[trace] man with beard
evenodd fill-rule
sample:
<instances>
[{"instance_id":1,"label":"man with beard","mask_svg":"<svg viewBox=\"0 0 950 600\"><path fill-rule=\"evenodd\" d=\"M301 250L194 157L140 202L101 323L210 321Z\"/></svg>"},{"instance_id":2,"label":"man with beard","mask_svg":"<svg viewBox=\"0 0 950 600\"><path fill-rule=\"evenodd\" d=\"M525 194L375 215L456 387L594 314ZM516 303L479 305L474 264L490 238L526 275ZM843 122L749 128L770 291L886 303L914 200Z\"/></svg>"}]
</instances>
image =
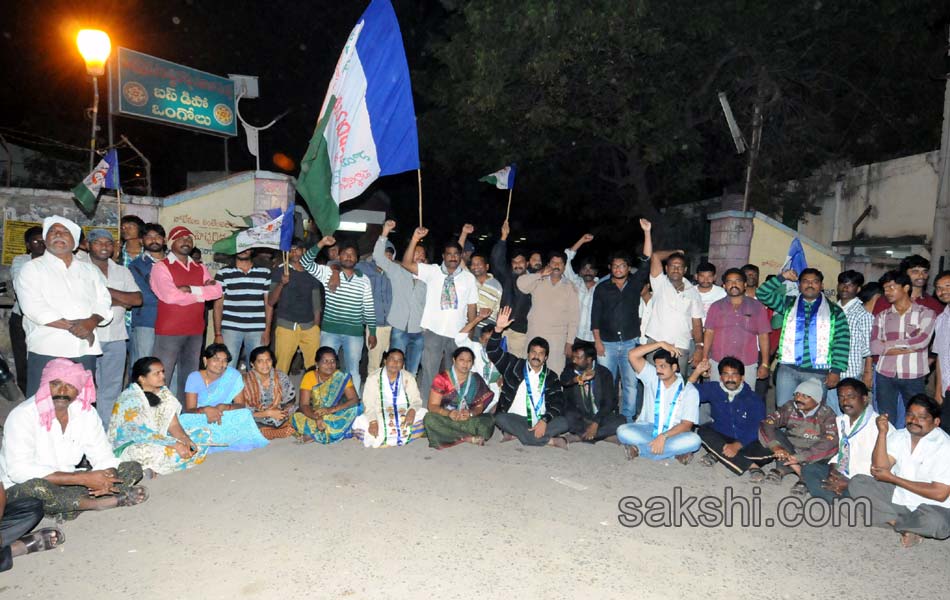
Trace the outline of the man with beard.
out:
<instances>
[{"instance_id":1,"label":"man with beard","mask_svg":"<svg viewBox=\"0 0 950 600\"><path fill-rule=\"evenodd\" d=\"M494 325L500 307L503 290L501 283L488 272L490 266L486 257L482 254L475 252L470 256L469 269L476 280L478 293L478 310L489 309L489 315L480 326L489 327Z\"/></svg>"},{"instance_id":2,"label":"man with beard","mask_svg":"<svg viewBox=\"0 0 950 600\"><path fill-rule=\"evenodd\" d=\"M910 297L912 302L922 305L938 313L944 308L939 301L925 292L928 282L931 262L923 257L915 254L902 259L897 271L907 275L911 283L911 290ZM875 316L888 309L891 305L883 295L876 302L872 311Z\"/></svg>"},{"instance_id":3,"label":"man with beard","mask_svg":"<svg viewBox=\"0 0 950 600\"><path fill-rule=\"evenodd\" d=\"M702 325L703 312L702 301L695 287L685 277L687 266L685 255L677 250L653 252L650 265L650 282L653 293L650 316L643 330L650 341L659 341L666 342L679 350L678 359L681 373L685 373L689 363L690 341L695 345L693 360L693 366L698 365L705 356Z\"/></svg>"},{"instance_id":4,"label":"man with beard","mask_svg":"<svg viewBox=\"0 0 950 600\"><path fill-rule=\"evenodd\" d=\"M376 316L370 279L355 268L358 260L358 251L354 243L344 243L339 246L339 285L332 289L329 283L334 274L333 268L315 263L316 256L323 247L336 245L334 236L326 236L305 254L301 261L303 268L322 284L326 290L321 346L330 348L338 352L342 348L347 372L352 379L358 395L362 393L359 367L364 341L364 335L368 329L366 344L369 349L376 348Z\"/></svg>"},{"instance_id":5,"label":"man with beard","mask_svg":"<svg viewBox=\"0 0 950 600\"><path fill-rule=\"evenodd\" d=\"M475 317L478 297L476 280L472 273L461 267L461 247L452 240L443 245L442 266L414 262L416 245L428 234L428 228L420 227L415 229L402 259L402 267L426 284L426 299L421 321L424 343L419 390L424 398L428 398L433 379L441 370L452 368L452 355L456 348L455 338L470 320Z\"/></svg>"},{"instance_id":6,"label":"man with beard","mask_svg":"<svg viewBox=\"0 0 950 600\"><path fill-rule=\"evenodd\" d=\"M583 259L576 274L572 267L572 263L581 247L595 238L592 234L586 233L570 248L565 249L566 261L564 277L573 284L577 292L580 307L579 318L575 341L587 342L591 344L595 342L591 328L591 313L594 291L598 283L597 268L592 258Z\"/></svg>"},{"instance_id":7,"label":"man with beard","mask_svg":"<svg viewBox=\"0 0 950 600\"><path fill-rule=\"evenodd\" d=\"M109 325L99 328L98 334L102 349L102 355L98 358L95 379L97 387L97 397L96 408L105 428L109 425L115 403L122 390L127 356L127 331L125 325L125 314L129 308L141 305L142 295L129 269L111 260L115 250L115 243L111 233L104 229L93 229L88 235L90 246L90 260L102 273L106 280L112 303L112 319Z\"/></svg>"},{"instance_id":8,"label":"man with beard","mask_svg":"<svg viewBox=\"0 0 950 600\"><path fill-rule=\"evenodd\" d=\"M907 405L907 424L905 429L891 432L887 414L882 414L876 419L877 436L872 455L871 476L857 475L850 480L848 491L853 498L867 498L871 504L871 525L893 528L901 537L901 545L906 548L920 543L923 537L938 539L950 539L950 436L940 429L941 405L922 393L911 398Z\"/></svg>"},{"instance_id":9,"label":"man with beard","mask_svg":"<svg viewBox=\"0 0 950 600\"><path fill-rule=\"evenodd\" d=\"M792 494L805 495L808 490L802 478L802 468L810 463L827 461L838 449L838 438L835 413L822 402L823 384L817 379L809 379L796 386L793 400L767 416L761 423L759 429L759 441L780 464L769 472L764 479L776 485L780 484L785 476L794 473L798 479L791 489ZM762 481L762 470L750 470L751 482Z\"/></svg>"},{"instance_id":10,"label":"man with beard","mask_svg":"<svg viewBox=\"0 0 950 600\"><path fill-rule=\"evenodd\" d=\"M870 353L870 333L875 319L866 309L858 296L864 284L864 275L853 270L848 270L839 274L837 280L837 293L838 301L847 319L851 337L849 351L848 368L842 375L842 379L851 378L861 379L869 390L873 384L873 365ZM826 403L840 416L836 387L827 390Z\"/></svg>"},{"instance_id":11,"label":"man with beard","mask_svg":"<svg viewBox=\"0 0 950 600\"><path fill-rule=\"evenodd\" d=\"M248 249L238 253L235 257L233 265L221 268L215 275L215 280L221 284L222 296L214 302L213 311L214 343L222 343L227 346L232 358L230 366L236 368L242 363L242 352L248 356L257 347L270 345L272 315L273 309L267 301L271 279L271 269L263 266L255 266L252 259L252 250Z\"/></svg>"},{"instance_id":12,"label":"man with beard","mask_svg":"<svg viewBox=\"0 0 950 600\"><path fill-rule=\"evenodd\" d=\"M194 234L186 227L176 226L167 234L170 251L166 257L152 267L150 277L151 287L158 301L155 324L155 341L152 354L161 360L166 372L166 381L176 381L172 378L178 372L177 389L173 391L177 398L184 398L184 384L189 374L198 370L200 355L204 345L205 321L205 302L216 300L222 296L221 284L213 280L205 266L191 258L191 253L194 248Z\"/></svg>"},{"instance_id":13,"label":"man with beard","mask_svg":"<svg viewBox=\"0 0 950 600\"><path fill-rule=\"evenodd\" d=\"M705 323L708 314L709 308L713 303L726 297L726 292L723 287L715 285L716 266L709 262L703 262L698 267L696 273L696 289L700 297L703 310L703 323Z\"/></svg>"},{"instance_id":14,"label":"man with beard","mask_svg":"<svg viewBox=\"0 0 950 600\"><path fill-rule=\"evenodd\" d=\"M509 264L507 249L507 242L510 232L509 222L505 221L502 225L500 238L494 246L491 252L490 262L495 266L493 273L502 286L503 291L501 305L512 308L512 323L505 331L504 336L508 345L508 351L521 359L526 356L527 330L527 316L531 306L531 296L523 293L517 288L516 280L527 271L528 263L528 255L521 250L515 250L511 255Z\"/></svg>"},{"instance_id":15,"label":"man with beard","mask_svg":"<svg viewBox=\"0 0 950 600\"><path fill-rule=\"evenodd\" d=\"M704 347L711 362L709 371L712 380L717 381L719 372L718 363L725 357L735 357L743 363L745 383L754 388L757 379L767 378L769 373L769 346L768 337L771 330L766 308L757 300L745 294L747 275L738 269L729 269L723 275L726 297L715 302L710 306L706 317L704 337Z\"/></svg>"},{"instance_id":16,"label":"man with beard","mask_svg":"<svg viewBox=\"0 0 950 600\"><path fill-rule=\"evenodd\" d=\"M538 272L525 274L516 279L518 288L521 292L531 295L532 301L531 309L528 315L528 339L542 338L548 341L552 349L547 359L548 366L556 373L563 371L566 358L572 353L571 347L577 330L579 314L579 303L576 288L562 276L566 260L566 254L555 251L550 253L547 265Z\"/></svg>"},{"instance_id":17,"label":"man with beard","mask_svg":"<svg viewBox=\"0 0 950 600\"><path fill-rule=\"evenodd\" d=\"M592 344L585 342L576 342L572 347L572 363L565 368L560 379L563 388L569 424L569 433L566 437L569 443L584 441L593 443L602 440L617 442L616 429L626 421L618 412L616 386L609 370L596 362L596 352Z\"/></svg>"},{"instance_id":18,"label":"man with beard","mask_svg":"<svg viewBox=\"0 0 950 600\"><path fill-rule=\"evenodd\" d=\"M102 353L97 331L100 325L109 323L112 317L111 300L104 276L92 265L73 256L81 230L75 222L56 216L44 218L42 231L46 249L45 253L23 265L14 283L22 312L27 348L27 377L26 396L36 394L45 365L56 358L64 357L94 372L97 356Z\"/></svg>"},{"instance_id":19,"label":"man with beard","mask_svg":"<svg viewBox=\"0 0 950 600\"><path fill-rule=\"evenodd\" d=\"M747 264L740 268L740 269L746 277L746 288L745 293L748 297L755 298L757 289L759 285L760 274L760 270L757 265Z\"/></svg>"},{"instance_id":20,"label":"man with beard","mask_svg":"<svg viewBox=\"0 0 950 600\"><path fill-rule=\"evenodd\" d=\"M899 414L898 397L908 398L924 393L929 368L928 349L934 329L936 315L933 310L911 299L911 280L904 272L890 271L880 278L886 300L892 306L876 315L870 336L870 353L879 357L877 364L876 403L882 414L888 414L893 425L899 428L904 426Z\"/></svg>"},{"instance_id":21,"label":"man with beard","mask_svg":"<svg viewBox=\"0 0 950 600\"><path fill-rule=\"evenodd\" d=\"M392 329L389 349L399 349L405 353L405 369L413 375L417 375L423 351L424 338L420 323L425 306L426 284L414 278L410 272L401 267L401 262L388 258L387 248L392 245L388 238L390 233L396 228L396 221L388 220L383 225L382 232L375 245L373 253L374 261L383 271L391 283L392 289L392 303L387 319ZM414 250L412 259L416 264L427 263L425 248L418 244Z\"/></svg>"},{"instance_id":22,"label":"man with beard","mask_svg":"<svg viewBox=\"0 0 950 600\"><path fill-rule=\"evenodd\" d=\"M819 462L808 464L803 468L802 477L812 497L817 497L831 503L837 498L849 497L848 486L850 479L857 475L871 475L871 458L877 436L875 422L878 415L869 401L868 390L864 383L854 378L846 378L841 380L836 389L841 414L836 420L839 443L837 453L827 463Z\"/></svg>"},{"instance_id":23,"label":"man with beard","mask_svg":"<svg viewBox=\"0 0 950 600\"><path fill-rule=\"evenodd\" d=\"M937 354L937 369L936 386L937 394L942 397L944 405L950 406L950 271L942 271L935 280L935 292L937 296L946 306L935 320L935 330L932 351ZM945 431L950 430L950 418L947 423L941 422L941 426Z\"/></svg>"},{"instance_id":24,"label":"man with beard","mask_svg":"<svg viewBox=\"0 0 950 600\"><path fill-rule=\"evenodd\" d=\"M758 427L766 415L765 403L743 379L746 368L742 361L732 356L724 356L717 364L717 381L698 383L700 377L711 369L712 362L707 360L702 361L688 379L698 390L700 402L710 405L712 421L699 427L697 432L707 453L700 461L705 466L712 466L718 462L737 475L741 475L748 470L769 463L771 459L751 459L746 457L764 457L770 454L758 441Z\"/></svg>"},{"instance_id":25,"label":"man with beard","mask_svg":"<svg viewBox=\"0 0 950 600\"><path fill-rule=\"evenodd\" d=\"M274 338L274 346L276 357L276 369L286 374L289 370L298 347L302 352L304 368L308 369L315 365L316 353L320 346L320 332L322 305L322 285L307 273L300 263L305 250L303 240L294 237L288 254L289 265L282 264L272 269L270 291L267 297L267 302L272 308L276 324Z\"/></svg>"},{"instance_id":26,"label":"man with beard","mask_svg":"<svg viewBox=\"0 0 950 600\"><path fill-rule=\"evenodd\" d=\"M631 275L631 259L624 251L613 254L609 262L610 279L595 287L591 307L591 327L598 363L609 369L615 380L621 380L620 414L631 423L638 412L638 396L637 377L628 359L628 353L638 345L641 334L640 305L642 292L648 281L649 269L643 267ZM640 219L640 226L644 236L643 257L648 261L652 253L652 223L645 219Z\"/></svg>"},{"instance_id":27,"label":"man with beard","mask_svg":"<svg viewBox=\"0 0 950 600\"><path fill-rule=\"evenodd\" d=\"M568 430L569 422L565 416L564 395L557 374L545 366L549 348L547 341L542 338L532 338L528 346L528 360L521 359L501 349L502 331L511 323L511 307L505 307L500 310L496 324L487 344L487 354L501 375L502 391L495 415L495 423L504 434L502 442L517 438L524 445L537 446L550 445L565 449L568 443L560 436Z\"/></svg>"},{"instance_id":28,"label":"man with beard","mask_svg":"<svg viewBox=\"0 0 950 600\"><path fill-rule=\"evenodd\" d=\"M806 268L799 274L790 269L783 272L781 277L775 277L765 282L756 292L756 297L764 304L773 309L782 320L782 331L778 349L779 365L776 377L776 404L780 407L789 402L797 385L803 381L816 379L822 383L823 389L818 400L822 400L824 391L835 387L840 379L840 374L848 370L848 359L850 344L850 331L846 317L840 306L826 299L822 293L823 275L818 269ZM785 281L798 281L798 294L791 293L786 290Z\"/></svg>"},{"instance_id":29,"label":"man with beard","mask_svg":"<svg viewBox=\"0 0 950 600\"><path fill-rule=\"evenodd\" d=\"M152 355L155 339L155 324L158 306L158 300L151 287L150 278L153 266L165 259L165 229L158 223L149 223L144 226L142 239L144 251L130 263L129 269L142 295L142 305L132 308L132 328L129 345L130 354L129 363L133 364L140 358Z\"/></svg>"}]
</instances>

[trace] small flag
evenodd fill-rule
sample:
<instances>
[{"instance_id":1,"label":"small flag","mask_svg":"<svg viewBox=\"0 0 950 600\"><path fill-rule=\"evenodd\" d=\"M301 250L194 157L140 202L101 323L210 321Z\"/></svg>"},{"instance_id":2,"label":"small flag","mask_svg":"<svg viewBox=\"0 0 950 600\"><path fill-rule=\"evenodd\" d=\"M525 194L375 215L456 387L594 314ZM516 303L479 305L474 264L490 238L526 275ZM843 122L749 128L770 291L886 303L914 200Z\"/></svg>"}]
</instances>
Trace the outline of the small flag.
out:
<instances>
[{"instance_id":1,"label":"small flag","mask_svg":"<svg viewBox=\"0 0 950 600\"><path fill-rule=\"evenodd\" d=\"M489 183L499 189L513 189L514 185L516 170L516 166L512 164L496 172L479 179L479 181Z\"/></svg>"},{"instance_id":2,"label":"small flag","mask_svg":"<svg viewBox=\"0 0 950 600\"><path fill-rule=\"evenodd\" d=\"M319 121L302 160L296 188L304 199L323 235L333 235L340 223L339 204L361 195L378 177L419 169L417 128L409 72L399 24L390 0L373 0L351 33L339 58L319 115Z\"/></svg>"},{"instance_id":3,"label":"small flag","mask_svg":"<svg viewBox=\"0 0 950 600\"><path fill-rule=\"evenodd\" d=\"M91 213L95 211L97 200L102 189L119 189L119 170L116 150L112 149L104 156L89 175L79 184L73 188L72 192L86 213Z\"/></svg>"},{"instance_id":4,"label":"small flag","mask_svg":"<svg viewBox=\"0 0 950 600\"><path fill-rule=\"evenodd\" d=\"M796 236L791 243L788 252L787 257L782 270L792 269L798 274L799 274L808 267L803 248L799 239Z\"/></svg>"},{"instance_id":5,"label":"small flag","mask_svg":"<svg viewBox=\"0 0 950 600\"><path fill-rule=\"evenodd\" d=\"M260 214L247 218L246 221L257 222L264 221L257 225L236 231L226 238L214 242L212 249L215 253L234 255L250 248L271 248L286 251L290 251L294 229L294 205L290 204L287 211L282 212L278 209L271 209Z\"/></svg>"}]
</instances>

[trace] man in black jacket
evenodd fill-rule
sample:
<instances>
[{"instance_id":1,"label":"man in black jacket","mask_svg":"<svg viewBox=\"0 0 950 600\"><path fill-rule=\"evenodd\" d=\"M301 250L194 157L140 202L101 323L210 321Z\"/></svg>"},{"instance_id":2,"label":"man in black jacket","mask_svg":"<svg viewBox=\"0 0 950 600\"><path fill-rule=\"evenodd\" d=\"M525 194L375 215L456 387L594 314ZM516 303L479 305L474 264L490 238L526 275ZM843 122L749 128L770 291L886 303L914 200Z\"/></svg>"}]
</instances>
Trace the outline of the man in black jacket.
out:
<instances>
[{"instance_id":1,"label":"man in black jacket","mask_svg":"<svg viewBox=\"0 0 950 600\"><path fill-rule=\"evenodd\" d=\"M582 441L591 442L605 440L617 442L615 434L618 427L627 421L617 413L617 395L613 377L608 368L596 363L596 351L592 343L579 342L572 345L572 364L565 368L560 379L564 392L567 418L569 422L569 434L565 436L570 443Z\"/></svg>"},{"instance_id":2,"label":"man in black jacket","mask_svg":"<svg viewBox=\"0 0 950 600\"><path fill-rule=\"evenodd\" d=\"M568 430L569 423L565 416L563 392L556 373L547 368L545 364L549 350L547 341L537 336L529 342L527 361L501 350L502 331L512 323L510 307L506 306L499 311L494 330L487 343L487 355L501 374L501 395L495 415L495 423L504 434L503 441L509 441L516 437L525 445L537 446L550 445L566 449L567 443L561 436Z\"/></svg>"},{"instance_id":3,"label":"man in black jacket","mask_svg":"<svg viewBox=\"0 0 950 600\"><path fill-rule=\"evenodd\" d=\"M510 232L509 225L506 220L502 225L500 238L496 243L491 251L490 262L492 266L492 274L501 283L503 291L501 302L501 306L507 306L512 308L512 323L504 335L507 340L509 352L519 358L526 358L527 326L527 316L532 304L531 296L520 291L516 284L516 280L527 271L528 257L523 251L516 251L510 258L510 264L507 255L507 239Z\"/></svg>"}]
</instances>

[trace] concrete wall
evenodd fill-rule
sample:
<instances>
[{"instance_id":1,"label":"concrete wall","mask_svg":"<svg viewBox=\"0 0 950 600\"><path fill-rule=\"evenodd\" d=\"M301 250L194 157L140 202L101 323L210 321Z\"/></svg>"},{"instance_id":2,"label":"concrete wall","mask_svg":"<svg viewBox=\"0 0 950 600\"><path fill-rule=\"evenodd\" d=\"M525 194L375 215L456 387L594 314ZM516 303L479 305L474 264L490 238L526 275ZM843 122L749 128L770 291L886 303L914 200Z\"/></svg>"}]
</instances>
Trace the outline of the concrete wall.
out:
<instances>
[{"instance_id":1,"label":"concrete wall","mask_svg":"<svg viewBox=\"0 0 950 600\"><path fill-rule=\"evenodd\" d=\"M754 212L726 211L709 215L710 227L710 234L708 254L708 260L717 267L717 273L720 274L730 268L739 268L749 262L750 246L752 241L754 228L753 220Z\"/></svg>"}]
</instances>

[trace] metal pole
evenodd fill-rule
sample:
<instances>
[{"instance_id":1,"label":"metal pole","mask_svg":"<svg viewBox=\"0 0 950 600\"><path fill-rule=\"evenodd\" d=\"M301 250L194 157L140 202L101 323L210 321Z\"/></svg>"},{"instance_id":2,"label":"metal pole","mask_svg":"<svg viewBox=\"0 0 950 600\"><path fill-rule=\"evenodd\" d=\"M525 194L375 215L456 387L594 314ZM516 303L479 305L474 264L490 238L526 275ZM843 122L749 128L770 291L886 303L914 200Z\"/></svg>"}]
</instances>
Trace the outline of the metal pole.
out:
<instances>
[{"instance_id":1,"label":"metal pole","mask_svg":"<svg viewBox=\"0 0 950 600\"><path fill-rule=\"evenodd\" d=\"M228 145L228 139L226 136L223 141L224 141L224 166L225 174L228 175L229 173L229 168Z\"/></svg>"},{"instance_id":2,"label":"metal pole","mask_svg":"<svg viewBox=\"0 0 950 600\"><path fill-rule=\"evenodd\" d=\"M110 149L114 147L113 126L113 91L112 72L111 65L112 61L111 59L107 61L106 67L107 87L107 105L108 109L107 118L107 122L108 144Z\"/></svg>"},{"instance_id":3,"label":"metal pole","mask_svg":"<svg viewBox=\"0 0 950 600\"><path fill-rule=\"evenodd\" d=\"M151 173L151 164L150 162L125 135L119 135L123 142L127 144L129 148L133 150L142 160L145 166L147 189L146 196L152 196Z\"/></svg>"},{"instance_id":4,"label":"metal pole","mask_svg":"<svg viewBox=\"0 0 950 600\"><path fill-rule=\"evenodd\" d=\"M94 76L93 79L93 85L94 95L92 107L92 120L90 144L89 165L89 172L92 172L95 165L94 161L96 145L97 120L99 99L98 84L98 78Z\"/></svg>"},{"instance_id":5,"label":"metal pole","mask_svg":"<svg viewBox=\"0 0 950 600\"><path fill-rule=\"evenodd\" d=\"M931 257L931 283L933 283L938 273L949 266L945 263L941 264L950 252L950 206L950 72L947 72L945 91L940 156L939 179L938 191L935 209L934 227L932 236ZM950 32L948 32L948 56L950 56Z\"/></svg>"}]
</instances>

